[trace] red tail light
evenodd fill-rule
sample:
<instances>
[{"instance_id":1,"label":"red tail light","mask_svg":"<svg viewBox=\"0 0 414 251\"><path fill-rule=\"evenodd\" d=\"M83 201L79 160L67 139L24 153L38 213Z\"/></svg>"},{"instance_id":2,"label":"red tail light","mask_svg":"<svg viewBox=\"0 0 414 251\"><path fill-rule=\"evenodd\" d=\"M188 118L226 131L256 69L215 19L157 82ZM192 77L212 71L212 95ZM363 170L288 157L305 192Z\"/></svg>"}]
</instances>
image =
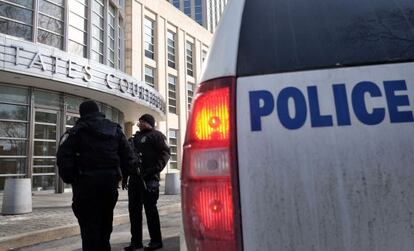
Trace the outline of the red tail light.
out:
<instances>
[{"instance_id":1,"label":"red tail light","mask_svg":"<svg viewBox=\"0 0 414 251\"><path fill-rule=\"evenodd\" d=\"M235 92L235 78L223 78L201 84L194 101L191 115L189 119L184 147L184 153L182 173L182 202L184 227L188 250L241 250L239 215L239 206L236 163L235 134L234 118L235 104L233 96Z\"/></svg>"}]
</instances>

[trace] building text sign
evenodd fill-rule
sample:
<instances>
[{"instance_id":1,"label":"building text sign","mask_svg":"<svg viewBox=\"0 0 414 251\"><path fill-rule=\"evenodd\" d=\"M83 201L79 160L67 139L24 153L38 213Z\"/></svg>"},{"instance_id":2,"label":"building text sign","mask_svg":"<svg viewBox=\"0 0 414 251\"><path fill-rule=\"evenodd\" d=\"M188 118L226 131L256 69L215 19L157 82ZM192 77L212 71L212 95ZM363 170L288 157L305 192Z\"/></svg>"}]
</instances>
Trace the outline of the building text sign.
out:
<instances>
[{"instance_id":1,"label":"building text sign","mask_svg":"<svg viewBox=\"0 0 414 251\"><path fill-rule=\"evenodd\" d=\"M75 57L57 49L46 49L42 47L38 47L31 43L21 41L17 41L6 38L6 44L2 45L0 40L0 61L3 60L3 69L30 75L43 76L50 79L72 83L105 92L114 94L124 98L131 99L157 110L163 114L166 112L166 105L160 94L154 89L141 81L138 81L125 73L87 59Z\"/></svg>"}]
</instances>

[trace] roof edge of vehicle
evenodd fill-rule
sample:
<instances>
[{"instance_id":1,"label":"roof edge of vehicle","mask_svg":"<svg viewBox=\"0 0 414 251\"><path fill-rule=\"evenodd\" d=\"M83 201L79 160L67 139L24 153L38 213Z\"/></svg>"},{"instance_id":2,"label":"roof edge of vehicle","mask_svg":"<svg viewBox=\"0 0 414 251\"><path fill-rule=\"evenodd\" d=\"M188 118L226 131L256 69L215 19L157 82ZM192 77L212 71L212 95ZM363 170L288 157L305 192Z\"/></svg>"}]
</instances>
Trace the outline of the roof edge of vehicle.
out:
<instances>
[{"instance_id":1,"label":"roof edge of vehicle","mask_svg":"<svg viewBox=\"0 0 414 251\"><path fill-rule=\"evenodd\" d=\"M213 38L212 45L209 52L203 67L200 83L220 77L231 76L235 76L237 68L238 43L240 34L241 22L243 12L245 3L245 0L233 0L228 3Z\"/></svg>"}]
</instances>

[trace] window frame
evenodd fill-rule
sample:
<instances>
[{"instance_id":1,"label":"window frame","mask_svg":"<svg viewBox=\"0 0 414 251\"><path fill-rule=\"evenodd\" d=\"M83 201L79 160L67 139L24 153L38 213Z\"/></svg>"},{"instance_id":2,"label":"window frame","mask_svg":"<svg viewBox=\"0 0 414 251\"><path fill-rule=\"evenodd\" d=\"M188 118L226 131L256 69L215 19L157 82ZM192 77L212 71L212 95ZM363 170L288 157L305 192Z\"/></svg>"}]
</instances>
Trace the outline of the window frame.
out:
<instances>
[{"instance_id":1,"label":"window frame","mask_svg":"<svg viewBox=\"0 0 414 251\"><path fill-rule=\"evenodd\" d=\"M86 5L82 2L78 0L71 0L73 4L75 2L76 2L84 7L85 16L80 15L79 13L75 12L71 9L71 5L68 0L68 19L67 17L68 22L67 27L68 27L67 40L67 51L70 53L83 57L87 57L88 51L87 41L88 39L88 13L90 6L88 6L89 1L85 2L87 3ZM86 25L85 30L82 30L75 26L71 24L71 14L75 15L78 17L83 19ZM75 29L83 34L83 42L76 41L72 38L70 36L69 32L70 28ZM72 43L83 47L83 51L82 54L84 55L76 54L79 52L74 51L70 51L70 44Z\"/></svg>"},{"instance_id":2,"label":"window frame","mask_svg":"<svg viewBox=\"0 0 414 251\"><path fill-rule=\"evenodd\" d=\"M155 88L156 74L156 69L148 65L145 65L144 70L144 77L145 83L153 88ZM147 74L147 70L151 71L152 73L152 75ZM152 82L146 81L149 80L152 79Z\"/></svg>"},{"instance_id":3,"label":"window frame","mask_svg":"<svg viewBox=\"0 0 414 251\"><path fill-rule=\"evenodd\" d=\"M108 6L106 13L107 17L107 46L107 54L106 52L107 57L106 64L113 68L117 67L116 66L116 51L115 53L116 47L116 41L117 29L118 29L117 25L117 21L116 17L117 13L116 6L110 2L109 1ZM113 25L111 25L110 19L114 20L113 21ZM113 36L111 36L111 29L113 32ZM113 13L111 12L111 8L113 8ZM113 48L111 45L113 41ZM113 59L111 58L113 53Z\"/></svg>"},{"instance_id":4,"label":"window frame","mask_svg":"<svg viewBox=\"0 0 414 251\"><path fill-rule=\"evenodd\" d=\"M176 33L168 29L167 32L167 55L167 63L168 67L175 69L176 69ZM172 39L171 37L172 35Z\"/></svg>"},{"instance_id":5,"label":"window frame","mask_svg":"<svg viewBox=\"0 0 414 251\"><path fill-rule=\"evenodd\" d=\"M33 2L24 5L11 2L7 0L0 0L0 2L13 7L18 10L29 11L28 18L30 18L30 22L23 22L16 19L4 16L0 16L4 28L2 33L16 37L18 39L46 45L84 58L89 59L116 69L124 70L125 60L125 25L124 27L125 18L124 1L116 0L62 0L57 3L52 0L29 0ZM56 15L52 15L46 14L47 10L41 10L41 5L39 1L43 1L48 4L59 9ZM41 27L41 21L46 24L49 19L54 26L48 27ZM16 27L21 30L18 32L7 31L8 27ZM79 15L77 11L79 6L84 6L84 14ZM81 28L81 19L83 19L84 28ZM79 34L83 34L83 39L79 39ZM26 7L31 3L31 7ZM40 19L43 17L48 19ZM115 20L109 20L111 18Z\"/></svg>"},{"instance_id":6,"label":"window frame","mask_svg":"<svg viewBox=\"0 0 414 251\"><path fill-rule=\"evenodd\" d=\"M186 41L185 48L186 54L185 52L186 60L186 73L189 77L190 76L194 77L194 59L193 61L194 53L194 43L187 40Z\"/></svg>"},{"instance_id":7,"label":"window frame","mask_svg":"<svg viewBox=\"0 0 414 251\"><path fill-rule=\"evenodd\" d=\"M16 141L21 143L24 142L25 146L24 150L25 154L15 155L0 155L0 160L14 160L21 163L20 161L23 160L23 165L22 170L19 169L17 165L21 165L16 163L16 167L17 173L1 173L0 171L0 179L4 179L8 177L17 177L26 176L28 173L28 159L29 155L30 133L30 106L31 102L30 99L31 93L29 88L18 87L5 84L1 84L2 87L14 89L22 89L26 91L25 95L27 100L24 102L20 102L6 101L0 100L0 105L6 104L9 105L25 107L26 111L26 118L25 120L5 118L1 118L0 122L7 124L8 123L17 123L21 124L25 126L25 131L26 137L14 137L0 136L0 140L7 140L16 142ZM19 171L23 171L23 173L18 173Z\"/></svg>"},{"instance_id":8,"label":"window frame","mask_svg":"<svg viewBox=\"0 0 414 251\"><path fill-rule=\"evenodd\" d=\"M143 40L144 50L144 56L150 59L155 59L155 21L152 19L146 16L144 16L144 23L143 27L144 29L143 36L144 42ZM150 50L152 47L152 51Z\"/></svg>"},{"instance_id":9,"label":"window frame","mask_svg":"<svg viewBox=\"0 0 414 251\"><path fill-rule=\"evenodd\" d=\"M168 88L167 86L168 92L168 112L174 114L178 114L177 105L177 77L173 75L169 74L168 73L167 82ZM174 81L169 81L172 79L174 79ZM172 94L174 94L174 97L172 97ZM174 86L174 89L171 87Z\"/></svg>"},{"instance_id":10,"label":"window frame","mask_svg":"<svg viewBox=\"0 0 414 251\"><path fill-rule=\"evenodd\" d=\"M179 131L180 130L176 129L169 128L168 133L168 139L170 150L171 156L169 162L170 168L173 169L179 169L178 164L178 153L179 139L178 134L179 136ZM172 132L173 133L175 134L175 137L171 137ZM175 144L171 142L175 140ZM175 167L171 167L174 165L175 163ZM175 161L174 159L175 156Z\"/></svg>"},{"instance_id":11,"label":"window frame","mask_svg":"<svg viewBox=\"0 0 414 251\"><path fill-rule=\"evenodd\" d=\"M186 87L187 104L188 113L191 109L192 101L193 101L195 90L195 84L190 82L187 82ZM192 86L191 87L191 88L188 87Z\"/></svg>"},{"instance_id":12,"label":"window frame","mask_svg":"<svg viewBox=\"0 0 414 251\"><path fill-rule=\"evenodd\" d=\"M105 31L106 33L105 24L105 1L103 0L93 0L92 2L91 13L91 21L90 19L91 27L91 36L90 34L91 39L90 58L94 61L98 62L103 64L104 63L106 51L105 50ZM94 31L100 32L102 35L102 39L98 37L95 36ZM96 42L99 46L98 50L92 46L94 42L95 40ZM101 13L98 13L95 8L98 4L101 9ZM100 22L96 23L94 19L94 14L100 21ZM102 21L102 27L99 26Z\"/></svg>"}]
</instances>

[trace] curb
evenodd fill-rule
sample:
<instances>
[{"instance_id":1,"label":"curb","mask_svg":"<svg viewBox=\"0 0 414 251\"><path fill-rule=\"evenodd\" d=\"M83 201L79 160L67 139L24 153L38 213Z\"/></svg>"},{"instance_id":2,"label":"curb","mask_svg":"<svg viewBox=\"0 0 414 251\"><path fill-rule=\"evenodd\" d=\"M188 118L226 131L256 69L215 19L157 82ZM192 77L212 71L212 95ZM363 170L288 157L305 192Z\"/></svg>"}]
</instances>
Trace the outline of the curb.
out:
<instances>
[{"instance_id":1,"label":"curb","mask_svg":"<svg viewBox=\"0 0 414 251\"><path fill-rule=\"evenodd\" d=\"M34 245L40 243L73 236L80 234L79 224L71 224L66 226L57 227L34 231L27 233L15 235L7 237L0 238L0 251L11 250L28 246ZM119 215L114 215L113 222L113 226L125 224L129 223L129 214L121 214ZM181 211L181 207L179 203L173 203L175 204L163 206L162 208L159 208L159 212L167 213L172 210L176 210L179 208Z\"/></svg>"}]
</instances>

